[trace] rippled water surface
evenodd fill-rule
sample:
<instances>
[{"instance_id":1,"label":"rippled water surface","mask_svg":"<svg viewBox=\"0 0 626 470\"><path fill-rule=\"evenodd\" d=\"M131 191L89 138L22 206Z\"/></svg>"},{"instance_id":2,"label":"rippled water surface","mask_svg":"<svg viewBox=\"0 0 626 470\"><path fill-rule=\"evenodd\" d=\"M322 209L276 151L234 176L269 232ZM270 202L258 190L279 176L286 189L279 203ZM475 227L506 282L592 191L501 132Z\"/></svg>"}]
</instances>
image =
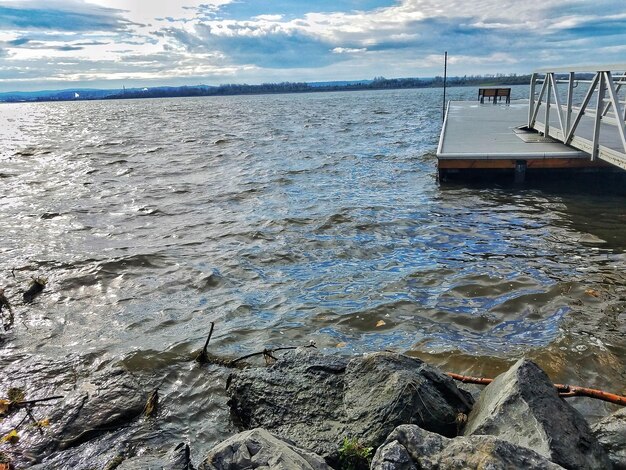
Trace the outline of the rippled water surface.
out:
<instances>
[{"instance_id":1,"label":"rippled water surface","mask_svg":"<svg viewBox=\"0 0 626 470\"><path fill-rule=\"evenodd\" d=\"M453 371L494 376L523 353L537 361L556 380L626 393L625 297L626 202L623 196L586 191L584 187L441 186L436 182L436 148L441 122L440 90L395 91L1 105L0 110L0 251L2 258L0 285L15 305L16 325L1 338L2 391L17 381L28 389L28 370L67 360L83 375L115 365L125 367L151 386L160 385L164 414L158 429L130 428L129 437L145 443L190 440L195 458L232 432L223 391L226 372L217 366L198 366L188 360L203 344L212 321L216 323L210 350L232 358L269 347L308 344L311 339L326 352L346 355L389 348L419 356ZM32 276L47 276L48 286L34 304L22 305L21 294ZM451 99L474 99L475 88L449 90ZM605 404L576 403L589 415L606 413ZM524 87L514 90L521 98L527 93Z\"/></svg>"}]
</instances>

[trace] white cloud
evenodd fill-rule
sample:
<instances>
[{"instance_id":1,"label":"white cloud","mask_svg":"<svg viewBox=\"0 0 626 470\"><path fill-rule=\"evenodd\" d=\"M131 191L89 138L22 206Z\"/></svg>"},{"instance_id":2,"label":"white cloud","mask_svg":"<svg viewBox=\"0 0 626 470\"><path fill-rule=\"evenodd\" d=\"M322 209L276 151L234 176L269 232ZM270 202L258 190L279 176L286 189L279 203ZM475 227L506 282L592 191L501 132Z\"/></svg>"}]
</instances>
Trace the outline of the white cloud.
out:
<instances>
[{"instance_id":1,"label":"white cloud","mask_svg":"<svg viewBox=\"0 0 626 470\"><path fill-rule=\"evenodd\" d=\"M88 0L88 3L115 9L124 10L128 19L140 23L154 23L157 18L193 19L197 13L197 8L204 5L217 11L220 7L232 2L234 0L187 0L183 2L172 0Z\"/></svg>"},{"instance_id":2,"label":"white cloud","mask_svg":"<svg viewBox=\"0 0 626 470\"><path fill-rule=\"evenodd\" d=\"M258 15L252 18L255 19L253 20L276 22L282 20L284 17L284 15L278 14L268 14L264 15Z\"/></svg>"},{"instance_id":3,"label":"white cloud","mask_svg":"<svg viewBox=\"0 0 626 470\"><path fill-rule=\"evenodd\" d=\"M351 48L337 47L332 49L332 52L336 54L353 54L363 52L364 52L368 49L362 48Z\"/></svg>"}]
</instances>

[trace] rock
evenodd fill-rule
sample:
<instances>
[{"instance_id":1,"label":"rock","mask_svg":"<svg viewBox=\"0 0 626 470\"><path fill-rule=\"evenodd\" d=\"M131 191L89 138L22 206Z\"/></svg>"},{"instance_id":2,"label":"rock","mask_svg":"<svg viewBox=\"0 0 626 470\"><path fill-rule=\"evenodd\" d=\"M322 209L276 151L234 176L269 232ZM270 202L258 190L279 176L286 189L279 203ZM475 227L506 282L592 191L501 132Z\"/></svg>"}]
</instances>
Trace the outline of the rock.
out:
<instances>
[{"instance_id":1,"label":"rock","mask_svg":"<svg viewBox=\"0 0 626 470\"><path fill-rule=\"evenodd\" d=\"M171 449L164 456L152 455L142 456L130 458L121 462L118 466L114 466L116 462L113 460L110 465L117 470L195 470L190 459L190 450L188 444L181 442Z\"/></svg>"},{"instance_id":2,"label":"rock","mask_svg":"<svg viewBox=\"0 0 626 470\"><path fill-rule=\"evenodd\" d=\"M619 470L626 470L626 406L592 426L592 432L606 451L615 468Z\"/></svg>"},{"instance_id":3,"label":"rock","mask_svg":"<svg viewBox=\"0 0 626 470\"><path fill-rule=\"evenodd\" d=\"M484 469L497 470L501 469L548 470L563 469L558 465L553 463L532 450L518 446L492 436L480 435L449 439L422 429L414 425L403 425L396 428L388 437L383 446L378 449L371 464L371 470L412 470L417 468L421 470L458 469ZM405 460L408 455L410 459L410 464Z\"/></svg>"},{"instance_id":4,"label":"rock","mask_svg":"<svg viewBox=\"0 0 626 470\"><path fill-rule=\"evenodd\" d=\"M456 382L457 387L465 392L470 394L475 401L477 401L485 386L469 383L465 383L457 381Z\"/></svg>"},{"instance_id":5,"label":"rock","mask_svg":"<svg viewBox=\"0 0 626 470\"><path fill-rule=\"evenodd\" d=\"M58 430L59 448L64 449L77 445L109 430L113 430L122 425L138 417L142 412L147 394L142 391L134 379L122 370L116 370L104 375L93 377L81 384L76 393L69 397L62 409L52 415L51 421L62 424Z\"/></svg>"},{"instance_id":6,"label":"rock","mask_svg":"<svg viewBox=\"0 0 626 470\"><path fill-rule=\"evenodd\" d=\"M190 448L187 443L181 442L176 446L167 454L166 459L166 465L164 466L164 470L193 470L193 466L191 462L190 453Z\"/></svg>"},{"instance_id":7,"label":"rock","mask_svg":"<svg viewBox=\"0 0 626 470\"><path fill-rule=\"evenodd\" d=\"M372 462L371 469L384 470L417 470L406 448L397 441L393 440L380 447L377 451Z\"/></svg>"},{"instance_id":8,"label":"rock","mask_svg":"<svg viewBox=\"0 0 626 470\"><path fill-rule=\"evenodd\" d=\"M24 439L20 442L32 457L31 464L38 462L43 458L53 452L70 448L79 445L104 433L116 430L141 415L146 396L132 376L119 368L89 378L79 383L76 389L66 394L64 399L52 405L47 411L52 432L46 432L41 436L34 430L24 435Z\"/></svg>"},{"instance_id":9,"label":"rock","mask_svg":"<svg viewBox=\"0 0 626 470\"><path fill-rule=\"evenodd\" d=\"M269 368L252 368L234 373L229 390L231 411L235 421L243 429L263 427L281 437L293 440L297 445L323 456L331 466L337 464L339 446L345 437L357 438L364 446L378 447L396 426L407 423L416 423L428 429L455 436L457 430L456 421L458 413L468 413L473 402L470 395L460 391L449 377L418 359L392 353L377 353L348 360L342 357L326 356L307 348L288 353Z\"/></svg>"},{"instance_id":10,"label":"rock","mask_svg":"<svg viewBox=\"0 0 626 470\"><path fill-rule=\"evenodd\" d=\"M418 359L398 354L382 352L368 355L351 360L346 369L343 404L346 415L346 423L351 434L357 436L370 445L379 445L395 427L401 424L416 424L425 429L452 437L458 434L457 417L459 413L467 414L471 410L473 402L471 395L459 390L453 380L435 368Z\"/></svg>"},{"instance_id":11,"label":"rock","mask_svg":"<svg viewBox=\"0 0 626 470\"><path fill-rule=\"evenodd\" d=\"M203 462L199 466L198 470L232 470L261 468L265 470L331 470L322 457L297 447L291 442L287 440L281 440L262 428L257 428L252 430L242 432L219 444L210 451Z\"/></svg>"},{"instance_id":12,"label":"rock","mask_svg":"<svg viewBox=\"0 0 626 470\"><path fill-rule=\"evenodd\" d=\"M323 356L312 349L301 349L286 355L269 368L250 368L234 373L228 392L230 396L229 405L235 422L243 430L262 427L281 437L291 439L300 447L308 449L322 456L334 456L335 461L338 457L337 450L344 428L342 421L343 415L342 403L344 383L343 379L348 360L342 357Z\"/></svg>"},{"instance_id":13,"label":"rock","mask_svg":"<svg viewBox=\"0 0 626 470\"><path fill-rule=\"evenodd\" d=\"M579 469L587 469L610 468L611 465L606 453L593 435L585 419L561 398L546 374L533 362L522 359L484 389L468 418L464 435L493 435L517 445L531 449L566 468Z\"/></svg>"}]
</instances>

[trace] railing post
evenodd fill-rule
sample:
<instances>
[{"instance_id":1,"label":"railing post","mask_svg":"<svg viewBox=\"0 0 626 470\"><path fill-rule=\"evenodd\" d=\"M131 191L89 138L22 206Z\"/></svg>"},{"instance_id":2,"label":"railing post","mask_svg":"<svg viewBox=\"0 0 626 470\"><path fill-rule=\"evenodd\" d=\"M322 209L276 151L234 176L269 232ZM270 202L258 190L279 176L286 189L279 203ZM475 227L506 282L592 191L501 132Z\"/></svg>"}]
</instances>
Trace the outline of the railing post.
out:
<instances>
[{"instance_id":1,"label":"railing post","mask_svg":"<svg viewBox=\"0 0 626 470\"><path fill-rule=\"evenodd\" d=\"M570 72L569 75L568 89L567 100L566 121L564 139L568 135L570 130L571 124L572 111L573 101L573 94L574 86L575 72Z\"/></svg>"},{"instance_id":2,"label":"railing post","mask_svg":"<svg viewBox=\"0 0 626 470\"><path fill-rule=\"evenodd\" d=\"M536 73L532 73L530 81L529 102L528 124L528 128L531 128L533 124L532 120L534 113L535 99L536 79L537 75Z\"/></svg>"},{"instance_id":3,"label":"railing post","mask_svg":"<svg viewBox=\"0 0 626 470\"><path fill-rule=\"evenodd\" d=\"M549 137L549 127L550 129L549 120L550 116L551 94L552 72L546 74L545 78L547 82L546 97L545 121L544 130L544 137Z\"/></svg>"},{"instance_id":4,"label":"railing post","mask_svg":"<svg viewBox=\"0 0 626 470\"><path fill-rule=\"evenodd\" d=\"M616 123L624 152L626 152L626 127L623 119L621 119L622 112L621 107L619 100L618 91L614 84L613 79L611 72L606 72L607 88L608 94L609 92L610 104L613 106L616 119Z\"/></svg>"},{"instance_id":5,"label":"railing post","mask_svg":"<svg viewBox=\"0 0 626 470\"><path fill-rule=\"evenodd\" d=\"M556 78L556 74L551 74L550 78L551 80L551 84L553 89L555 105L559 122L560 129L564 137L566 133L564 126L563 111L561 107L560 99L558 93L558 86Z\"/></svg>"},{"instance_id":6,"label":"railing post","mask_svg":"<svg viewBox=\"0 0 626 470\"><path fill-rule=\"evenodd\" d=\"M605 92L605 80L606 80L604 72L598 72L599 77L598 92L596 111L594 126L592 146L591 161L595 161L597 157L599 149L599 141L600 127L602 119L602 109Z\"/></svg>"},{"instance_id":7,"label":"railing post","mask_svg":"<svg viewBox=\"0 0 626 470\"><path fill-rule=\"evenodd\" d=\"M577 114L564 141L565 144L569 144L573 137L575 131L582 118L585 114L586 109L589 103L599 79L599 75L600 74L596 73L588 90Z\"/></svg>"},{"instance_id":8,"label":"railing post","mask_svg":"<svg viewBox=\"0 0 626 470\"><path fill-rule=\"evenodd\" d=\"M547 74L545 74L544 77L541 89L533 109L531 120L530 118L529 128L534 128L538 114L539 110L546 88L548 82L547 78Z\"/></svg>"}]
</instances>

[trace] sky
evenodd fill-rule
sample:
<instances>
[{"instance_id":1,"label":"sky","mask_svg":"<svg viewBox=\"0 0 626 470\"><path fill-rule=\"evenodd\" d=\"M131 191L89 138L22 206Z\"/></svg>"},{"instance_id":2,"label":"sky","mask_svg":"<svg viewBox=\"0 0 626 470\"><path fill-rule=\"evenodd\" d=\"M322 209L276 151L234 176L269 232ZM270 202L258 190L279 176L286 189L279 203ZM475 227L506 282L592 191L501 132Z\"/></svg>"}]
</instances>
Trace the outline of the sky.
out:
<instances>
[{"instance_id":1,"label":"sky","mask_svg":"<svg viewBox=\"0 0 626 470\"><path fill-rule=\"evenodd\" d=\"M37 90L75 87L106 88L207 84L348 80L408 77L430 77L443 74L443 53L449 51L449 75L529 73L541 67L626 62L626 0L185 0L0 0L0 91Z\"/></svg>"}]
</instances>

